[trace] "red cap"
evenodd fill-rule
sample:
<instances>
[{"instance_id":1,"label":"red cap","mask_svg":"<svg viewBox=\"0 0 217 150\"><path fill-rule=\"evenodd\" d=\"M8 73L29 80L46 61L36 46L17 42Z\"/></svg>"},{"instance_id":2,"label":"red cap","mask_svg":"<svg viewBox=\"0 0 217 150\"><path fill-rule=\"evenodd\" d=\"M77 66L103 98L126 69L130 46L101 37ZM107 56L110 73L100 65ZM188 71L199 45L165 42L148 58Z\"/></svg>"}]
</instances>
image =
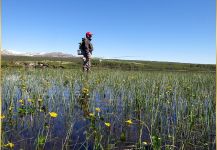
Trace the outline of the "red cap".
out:
<instances>
[{"instance_id":1,"label":"red cap","mask_svg":"<svg viewBox=\"0 0 217 150\"><path fill-rule=\"evenodd\" d=\"M93 35L91 32L86 32L86 36L90 36Z\"/></svg>"}]
</instances>

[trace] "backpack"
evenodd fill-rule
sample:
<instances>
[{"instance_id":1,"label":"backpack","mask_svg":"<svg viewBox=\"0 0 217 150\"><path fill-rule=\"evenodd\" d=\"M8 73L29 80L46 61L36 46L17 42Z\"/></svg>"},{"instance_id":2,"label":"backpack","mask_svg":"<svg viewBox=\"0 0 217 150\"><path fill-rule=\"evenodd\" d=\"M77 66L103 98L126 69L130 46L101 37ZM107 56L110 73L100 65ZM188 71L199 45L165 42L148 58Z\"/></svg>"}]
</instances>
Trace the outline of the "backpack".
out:
<instances>
[{"instance_id":1,"label":"backpack","mask_svg":"<svg viewBox=\"0 0 217 150\"><path fill-rule=\"evenodd\" d=\"M85 44L85 38L82 38L82 40L79 44L78 56L79 55L83 55L84 54Z\"/></svg>"}]
</instances>

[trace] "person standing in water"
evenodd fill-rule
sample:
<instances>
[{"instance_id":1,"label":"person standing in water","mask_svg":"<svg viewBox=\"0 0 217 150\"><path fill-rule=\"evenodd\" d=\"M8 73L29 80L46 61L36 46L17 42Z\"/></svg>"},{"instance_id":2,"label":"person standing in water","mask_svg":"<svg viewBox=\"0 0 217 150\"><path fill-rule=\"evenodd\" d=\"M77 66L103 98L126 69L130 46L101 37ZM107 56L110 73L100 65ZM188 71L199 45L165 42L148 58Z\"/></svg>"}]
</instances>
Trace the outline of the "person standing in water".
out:
<instances>
[{"instance_id":1,"label":"person standing in water","mask_svg":"<svg viewBox=\"0 0 217 150\"><path fill-rule=\"evenodd\" d=\"M93 46L91 42L92 38L92 34L93 35L91 32L87 32L86 35L86 37L84 38L82 38L82 42L81 43L80 48L82 52L83 58L83 71L85 71L89 72L91 67L91 57L93 50Z\"/></svg>"}]
</instances>

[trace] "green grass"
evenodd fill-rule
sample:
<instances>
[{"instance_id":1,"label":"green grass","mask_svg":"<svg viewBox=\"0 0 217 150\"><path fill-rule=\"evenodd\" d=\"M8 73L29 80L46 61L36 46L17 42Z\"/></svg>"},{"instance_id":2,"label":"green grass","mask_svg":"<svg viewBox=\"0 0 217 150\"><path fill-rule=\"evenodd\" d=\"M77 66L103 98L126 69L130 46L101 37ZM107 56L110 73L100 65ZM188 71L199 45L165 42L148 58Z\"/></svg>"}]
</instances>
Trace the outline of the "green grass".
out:
<instances>
[{"instance_id":1,"label":"green grass","mask_svg":"<svg viewBox=\"0 0 217 150\"><path fill-rule=\"evenodd\" d=\"M89 149L125 149L129 148L148 149L215 149L215 72L197 72L141 71L105 70L98 69L87 75L82 73L79 69L27 69L3 68L2 73L2 108L4 117L2 124L2 144L6 146L8 142L15 143L15 148L30 149ZM48 112L55 112L59 115L53 119ZM127 123L126 120L131 120L132 124ZM96 108L100 108L100 112L96 112ZM109 127L104 123L111 123Z\"/></svg>"},{"instance_id":2,"label":"green grass","mask_svg":"<svg viewBox=\"0 0 217 150\"><path fill-rule=\"evenodd\" d=\"M216 68L217 67L213 64L214 65L208 64L191 64L185 63L163 62L147 61L129 60L115 60L109 59L111 60L103 59L101 62L100 59L94 58L92 61L92 67L96 69L104 68L108 69L125 70L149 70L170 71L210 71L215 72ZM75 58L66 58L44 57L38 57L18 56L2 56L2 65L1 63L2 68L12 67L16 67L21 68L25 66L24 63L28 63L26 64L33 63L38 64L39 62L42 63L47 64L49 68L60 68L70 69L81 68L82 62L83 61L79 58L73 57Z\"/></svg>"}]
</instances>

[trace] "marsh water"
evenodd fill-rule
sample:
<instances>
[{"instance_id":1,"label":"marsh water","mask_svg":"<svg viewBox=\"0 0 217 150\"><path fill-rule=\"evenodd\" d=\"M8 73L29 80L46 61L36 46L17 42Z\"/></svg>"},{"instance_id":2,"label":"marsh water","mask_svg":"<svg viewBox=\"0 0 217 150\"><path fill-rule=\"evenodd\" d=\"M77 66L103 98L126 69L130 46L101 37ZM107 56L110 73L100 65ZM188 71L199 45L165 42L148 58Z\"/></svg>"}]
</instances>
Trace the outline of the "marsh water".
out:
<instances>
[{"instance_id":1,"label":"marsh water","mask_svg":"<svg viewBox=\"0 0 217 150\"><path fill-rule=\"evenodd\" d=\"M169 148L176 149L180 149L183 145L187 148L197 148L199 149L215 147L215 129L214 96L215 85L211 85L214 80L214 76L211 72L210 75L197 73L189 77L190 74L165 73L119 72L100 72L88 76L83 76L79 71L75 72L48 71L38 71L32 70L24 72L19 71L7 71L3 77L2 92L2 113L5 117L2 120L2 139L4 143L11 142L14 144L14 149L99 149L165 149ZM54 112L58 115L54 118L49 113ZM202 132L199 128L203 129Z\"/></svg>"}]
</instances>

